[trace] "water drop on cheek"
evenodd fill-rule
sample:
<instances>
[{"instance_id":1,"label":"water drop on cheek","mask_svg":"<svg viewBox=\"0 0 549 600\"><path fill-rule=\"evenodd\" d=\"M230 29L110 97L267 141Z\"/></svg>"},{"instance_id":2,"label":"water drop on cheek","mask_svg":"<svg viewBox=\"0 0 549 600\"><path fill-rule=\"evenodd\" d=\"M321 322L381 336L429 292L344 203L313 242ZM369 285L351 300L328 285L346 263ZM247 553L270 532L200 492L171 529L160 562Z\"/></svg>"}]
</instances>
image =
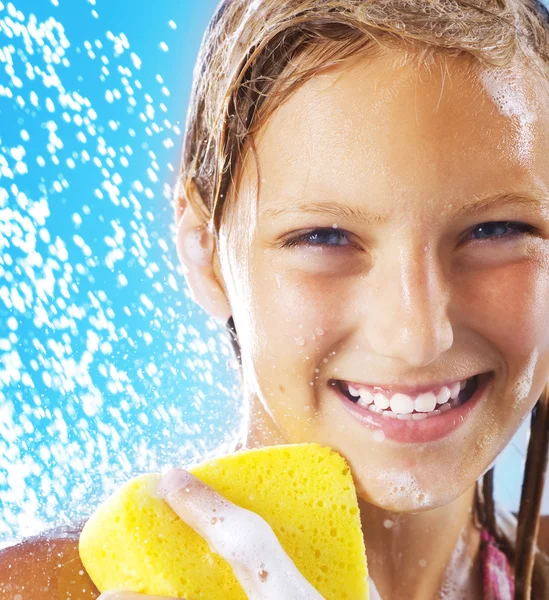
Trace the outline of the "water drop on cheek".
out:
<instances>
[{"instance_id":1,"label":"water drop on cheek","mask_svg":"<svg viewBox=\"0 0 549 600\"><path fill-rule=\"evenodd\" d=\"M373 437L376 442L383 442L385 438L385 435L383 431L381 430L377 430L376 432L375 430Z\"/></svg>"},{"instance_id":2,"label":"water drop on cheek","mask_svg":"<svg viewBox=\"0 0 549 600\"><path fill-rule=\"evenodd\" d=\"M297 346L304 346L305 344L305 338L302 336L298 336L300 337L294 338L294 339Z\"/></svg>"}]
</instances>

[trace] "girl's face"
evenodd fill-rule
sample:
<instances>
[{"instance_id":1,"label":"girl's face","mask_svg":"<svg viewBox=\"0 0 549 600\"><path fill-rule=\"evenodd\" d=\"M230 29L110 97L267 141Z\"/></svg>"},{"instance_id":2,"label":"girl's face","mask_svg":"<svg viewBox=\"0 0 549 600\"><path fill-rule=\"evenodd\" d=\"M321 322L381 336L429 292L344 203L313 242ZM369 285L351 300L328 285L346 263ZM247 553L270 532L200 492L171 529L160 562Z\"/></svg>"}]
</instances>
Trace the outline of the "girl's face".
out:
<instances>
[{"instance_id":1,"label":"girl's face","mask_svg":"<svg viewBox=\"0 0 549 600\"><path fill-rule=\"evenodd\" d=\"M252 154L248 152L235 206L229 207L222 231L221 264L248 370L246 378L288 443L315 442L333 447L350 462L361 497L388 510L407 511L444 505L463 493L488 468L532 409L549 374L549 112L545 87L528 79L528 70L492 74L461 59L437 64L430 75L414 66L395 67L391 56L349 62L309 81L273 114L257 140L260 187ZM447 401L448 392L459 393L463 382L480 373L456 398ZM384 414L368 409L371 398ZM350 400L360 391L360 403ZM445 405L440 416L432 412Z\"/></svg>"}]
</instances>

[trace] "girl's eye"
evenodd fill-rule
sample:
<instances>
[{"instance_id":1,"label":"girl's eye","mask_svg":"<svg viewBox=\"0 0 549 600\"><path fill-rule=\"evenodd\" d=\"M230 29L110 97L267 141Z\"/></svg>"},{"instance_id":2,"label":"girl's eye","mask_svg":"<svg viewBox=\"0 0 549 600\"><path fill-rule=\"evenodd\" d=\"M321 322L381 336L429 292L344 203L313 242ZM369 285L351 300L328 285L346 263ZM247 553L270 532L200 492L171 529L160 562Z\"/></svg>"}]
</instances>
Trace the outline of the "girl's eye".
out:
<instances>
[{"instance_id":1,"label":"girl's eye","mask_svg":"<svg viewBox=\"0 0 549 600\"><path fill-rule=\"evenodd\" d=\"M526 233L531 233L535 231L535 228L527 224L518 222L503 221L501 222L491 222L483 223L475 227L471 234L474 240L494 240L511 238ZM477 232L477 236L473 235Z\"/></svg>"},{"instance_id":2,"label":"girl's eye","mask_svg":"<svg viewBox=\"0 0 549 600\"><path fill-rule=\"evenodd\" d=\"M287 248L300 246L319 247L325 246L332 247L339 247L353 245L349 238L349 234L343 230L331 227L332 228L318 228L301 233L283 243L282 247ZM535 232L535 228L525 223L508 221L481 223L473 229L470 236L474 240L483 240L496 241L502 239L507 239L526 234Z\"/></svg>"},{"instance_id":3,"label":"girl's eye","mask_svg":"<svg viewBox=\"0 0 549 600\"><path fill-rule=\"evenodd\" d=\"M339 229L333 228L327 228L315 229L298 235L286 241L282 246L283 248L293 247L301 245L308 246L326 246L333 247L346 246L351 244L345 231Z\"/></svg>"}]
</instances>

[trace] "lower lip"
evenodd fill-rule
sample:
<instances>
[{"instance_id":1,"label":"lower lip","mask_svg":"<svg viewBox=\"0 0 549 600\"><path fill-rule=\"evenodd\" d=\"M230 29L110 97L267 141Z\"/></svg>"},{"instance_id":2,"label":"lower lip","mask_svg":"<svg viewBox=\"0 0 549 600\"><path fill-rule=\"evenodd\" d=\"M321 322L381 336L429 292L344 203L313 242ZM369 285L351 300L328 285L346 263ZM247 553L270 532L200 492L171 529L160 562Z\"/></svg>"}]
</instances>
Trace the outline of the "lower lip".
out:
<instances>
[{"instance_id":1,"label":"lower lip","mask_svg":"<svg viewBox=\"0 0 549 600\"><path fill-rule=\"evenodd\" d=\"M363 425L375 431L382 431L386 438L401 442L421 443L438 440L448 435L459 427L470 415L480 401L486 394L493 378L491 373L486 373L479 376L479 382L478 387L472 397L459 407L454 408L439 415L417 421L411 420L401 420L387 418L355 404L342 393L337 386L332 387L342 401L346 410Z\"/></svg>"}]
</instances>

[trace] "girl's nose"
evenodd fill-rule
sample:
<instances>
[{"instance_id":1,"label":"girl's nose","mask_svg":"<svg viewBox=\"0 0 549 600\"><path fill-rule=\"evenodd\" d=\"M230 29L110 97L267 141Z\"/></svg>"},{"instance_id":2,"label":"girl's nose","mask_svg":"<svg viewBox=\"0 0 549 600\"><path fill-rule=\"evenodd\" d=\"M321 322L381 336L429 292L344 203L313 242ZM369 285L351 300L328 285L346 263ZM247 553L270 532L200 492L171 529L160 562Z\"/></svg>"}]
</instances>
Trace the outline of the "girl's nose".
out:
<instances>
[{"instance_id":1,"label":"girl's nose","mask_svg":"<svg viewBox=\"0 0 549 600\"><path fill-rule=\"evenodd\" d=\"M453 330L448 314L449 288L440 263L436 256L425 247L413 249L409 246L400 245L382 257L378 258L368 276L369 282L368 302L364 303L366 330L369 345L376 354L399 359L415 367L423 366L432 362L453 345Z\"/></svg>"}]
</instances>

